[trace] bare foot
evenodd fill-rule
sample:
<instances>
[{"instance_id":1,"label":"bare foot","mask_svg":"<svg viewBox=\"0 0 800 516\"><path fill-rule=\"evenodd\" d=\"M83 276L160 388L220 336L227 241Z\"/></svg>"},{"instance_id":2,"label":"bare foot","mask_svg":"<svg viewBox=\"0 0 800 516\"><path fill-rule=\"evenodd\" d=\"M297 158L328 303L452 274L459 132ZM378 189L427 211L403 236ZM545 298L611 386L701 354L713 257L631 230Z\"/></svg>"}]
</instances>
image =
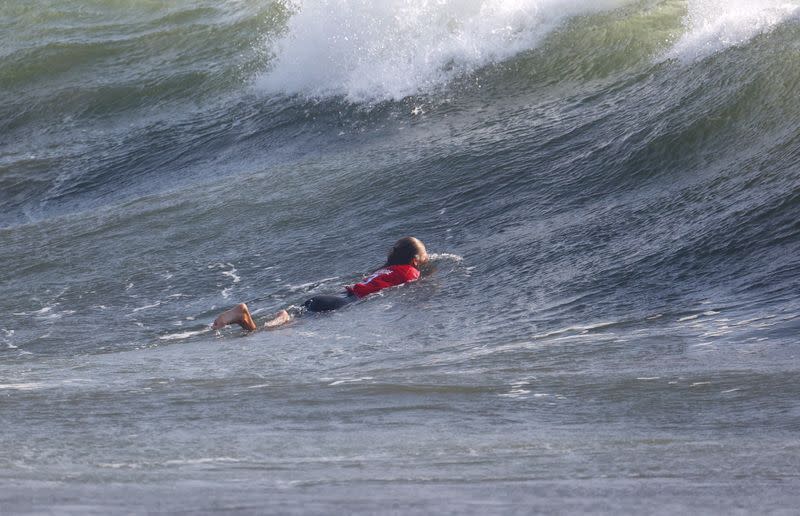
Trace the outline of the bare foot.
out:
<instances>
[{"instance_id":1,"label":"bare foot","mask_svg":"<svg viewBox=\"0 0 800 516\"><path fill-rule=\"evenodd\" d=\"M215 319L211 327L215 330L234 323L238 324L244 329L252 331L258 329L252 318L248 308L245 303L240 303L229 310L222 313Z\"/></svg>"},{"instance_id":2,"label":"bare foot","mask_svg":"<svg viewBox=\"0 0 800 516\"><path fill-rule=\"evenodd\" d=\"M291 315L285 310L281 310L275 314L275 315L272 319L265 323L265 328L275 328L282 325L287 323L292 320Z\"/></svg>"}]
</instances>

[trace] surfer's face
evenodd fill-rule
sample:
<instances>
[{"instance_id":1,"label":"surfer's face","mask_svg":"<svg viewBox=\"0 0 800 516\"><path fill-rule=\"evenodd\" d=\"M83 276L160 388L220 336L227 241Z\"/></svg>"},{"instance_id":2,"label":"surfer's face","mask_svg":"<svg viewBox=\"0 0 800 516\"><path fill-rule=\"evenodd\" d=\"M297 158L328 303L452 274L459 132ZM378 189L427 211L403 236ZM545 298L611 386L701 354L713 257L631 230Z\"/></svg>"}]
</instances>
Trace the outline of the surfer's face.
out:
<instances>
[{"instance_id":1,"label":"surfer's face","mask_svg":"<svg viewBox=\"0 0 800 516\"><path fill-rule=\"evenodd\" d=\"M420 249L416 257L416 261L415 266L420 266L424 265L428 262L429 258L426 250L424 245L419 241Z\"/></svg>"}]
</instances>

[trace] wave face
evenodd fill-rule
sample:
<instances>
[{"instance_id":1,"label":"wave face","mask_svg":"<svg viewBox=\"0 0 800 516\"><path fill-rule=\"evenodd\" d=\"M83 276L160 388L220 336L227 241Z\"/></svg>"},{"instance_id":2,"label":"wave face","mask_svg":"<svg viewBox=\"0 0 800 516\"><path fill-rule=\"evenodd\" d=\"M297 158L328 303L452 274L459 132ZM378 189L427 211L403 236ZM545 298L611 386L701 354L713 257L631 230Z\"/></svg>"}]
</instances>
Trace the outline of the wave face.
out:
<instances>
[{"instance_id":1,"label":"wave face","mask_svg":"<svg viewBox=\"0 0 800 516\"><path fill-rule=\"evenodd\" d=\"M800 268L800 31L798 1L362 1L276 2L257 0L146 2L43 0L0 4L0 347L0 477L7 480L3 508L12 513L70 511L59 500L87 499L86 511L248 512L266 507L303 508L312 512L474 512L490 505L500 511L640 513L666 506L688 512L785 512L798 506L798 360ZM244 335L236 328L213 334L206 325L224 308L246 301L259 321L314 294L335 292L380 265L391 242L407 233L420 237L435 255L434 272L415 284L391 290L332 314L302 318L286 328Z\"/></svg>"}]
</instances>

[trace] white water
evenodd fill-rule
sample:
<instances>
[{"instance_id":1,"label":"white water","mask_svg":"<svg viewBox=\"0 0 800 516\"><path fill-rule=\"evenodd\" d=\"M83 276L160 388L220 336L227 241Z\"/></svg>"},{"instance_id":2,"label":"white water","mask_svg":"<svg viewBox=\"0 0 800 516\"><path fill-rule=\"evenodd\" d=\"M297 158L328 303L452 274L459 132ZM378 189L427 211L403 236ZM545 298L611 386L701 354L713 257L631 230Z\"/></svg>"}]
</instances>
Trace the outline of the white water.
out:
<instances>
[{"instance_id":1,"label":"white water","mask_svg":"<svg viewBox=\"0 0 800 516\"><path fill-rule=\"evenodd\" d=\"M675 58L685 62L693 62L707 57L727 48L744 44L760 34L767 33L788 20L797 17L800 12L798 1L774 0L689 0L688 5L688 13L684 20L685 33L667 54L666 58Z\"/></svg>"},{"instance_id":2,"label":"white water","mask_svg":"<svg viewBox=\"0 0 800 516\"><path fill-rule=\"evenodd\" d=\"M290 18L285 36L277 44L271 68L257 80L258 86L269 91L315 98L340 96L352 102L371 102L394 100L440 90L453 80L487 65L504 61L537 46L550 34L571 18L623 7L631 0L385 0L378 2L363 0L297 0L291 4L295 14ZM688 0L684 31L673 46L664 50L664 58L693 62L733 46L741 45L800 14L797 0Z\"/></svg>"},{"instance_id":3,"label":"white water","mask_svg":"<svg viewBox=\"0 0 800 516\"><path fill-rule=\"evenodd\" d=\"M435 91L455 78L492 63L503 61L523 51L531 49L569 18L615 8L628 2L624 0L436 0L386 0L379 2L364 0L300 0L294 4L296 12L290 19L286 36L278 44L274 66L258 82L268 90L315 97L342 96L353 102L396 100L415 94Z\"/></svg>"}]
</instances>

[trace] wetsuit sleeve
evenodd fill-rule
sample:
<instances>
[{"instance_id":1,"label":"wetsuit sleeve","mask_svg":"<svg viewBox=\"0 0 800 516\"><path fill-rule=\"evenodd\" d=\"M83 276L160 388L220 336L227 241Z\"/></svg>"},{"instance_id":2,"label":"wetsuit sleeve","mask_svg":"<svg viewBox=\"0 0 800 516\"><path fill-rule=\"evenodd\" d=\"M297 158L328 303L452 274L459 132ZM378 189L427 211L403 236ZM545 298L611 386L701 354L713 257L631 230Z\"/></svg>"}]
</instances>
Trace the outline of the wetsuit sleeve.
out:
<instances>
[{"instance_id":1,"label":"wetsuit sleeve","mask_svg":"<svg viewBox=\"0 0 800 516\"><path fill-rule=\"evenodd\" d=\"M418 271L415 275L416 269L412 271L401 268L393 268L380 272L366 281L345 288L360 298L361 298L385 288L402 284L407 282L416 280L418 277Z\"/></svg>"}]
</instances>

